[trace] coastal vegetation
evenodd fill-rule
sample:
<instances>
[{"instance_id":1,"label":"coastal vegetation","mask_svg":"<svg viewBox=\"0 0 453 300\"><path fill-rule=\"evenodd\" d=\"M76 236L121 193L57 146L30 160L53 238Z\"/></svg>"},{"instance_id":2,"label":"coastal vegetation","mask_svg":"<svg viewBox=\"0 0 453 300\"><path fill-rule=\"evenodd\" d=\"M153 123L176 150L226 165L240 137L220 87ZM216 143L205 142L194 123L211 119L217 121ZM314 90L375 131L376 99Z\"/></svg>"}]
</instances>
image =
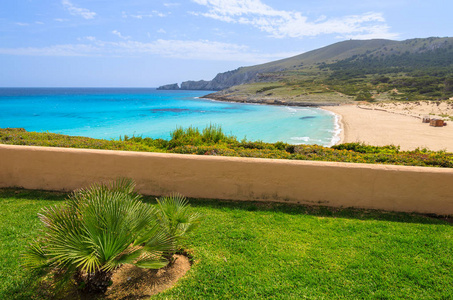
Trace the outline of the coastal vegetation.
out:
<instances>
[{"instance_id":1,"label":"coastal vegetation","mask_svg":"<svg viewBox=\"0 0 453 300\"><path fill-rule=\"evenodd\" d=\"M382 147L366 145L361 143L351 143L336 145L332 147L325 147L317 145L294 145L281 142L269 143L258 141L239 140L235 137L225 134L220 126L210 125L201 131L196 128L190 127L185 129L179 128L172 132L170 140L148 138L133 136L124 136L117 140L106 140L49 133L28 132L19 128L12 128L0 129L0 143L4 144L38 146L97 149L135 151L171 153L202 155L214 155L261 158L325 161L360 163L383 164L453 168L453 153L442 151L431 151L427 149L417 149L410 151L401 151L398 146L391 145Z\"/></svg>"},{"instance_id":2,"label":"coastal vegetation","mask_svg":"<svg viewBox=\"0 0 453 300\"><path fill-rule=\"evenodd\" d=\"M191 245L187 250L191 253L193 261L191 270L172 288L150 299L236 299L240 298L311 299L448 299L453 297L453 279L451 272L453 265L453 227L445 219L413 214L386 212L371 210L317 207L271 203L239 202L202 199L189 199L193 209L205 216L202 226L190 234ZM66 205L67 194L17 189L0 189L0 213L3 221L0 225L0 252L2 259L0 266L0 299L48 299L54 296L52 287L43 288L40 274L20 267L20 257L30 242L40 235L41 223L37 215L44 207L54 206L60 209ZM157 203L154 197L145 196L140 201L156 209Z\"/></svg>"}]
</instances>

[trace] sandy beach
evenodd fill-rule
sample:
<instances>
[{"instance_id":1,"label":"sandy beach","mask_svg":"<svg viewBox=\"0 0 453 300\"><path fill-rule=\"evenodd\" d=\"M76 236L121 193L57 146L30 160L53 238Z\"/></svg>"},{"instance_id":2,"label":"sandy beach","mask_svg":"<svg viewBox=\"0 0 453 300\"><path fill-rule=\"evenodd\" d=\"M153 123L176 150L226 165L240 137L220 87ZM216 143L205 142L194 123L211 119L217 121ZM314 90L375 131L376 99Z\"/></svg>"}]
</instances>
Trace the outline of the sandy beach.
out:
<instances>
[{"instance_id":1,"label":"sandy beach","mask_svg":"<svg viewBox=\"0 0 453 300\"><path fill-rule=\"evenodd\" d=\"M427 148L434 151L445 150L449 152L453 152L453 121L450 121L449 116L453 116L453 105L450 101L445 103L435 102L393 103L350 105L332 106L322 108L340 115L342 130L340 143L359 142L363 142L367 144L380 146L387 145L399 145L402 150L413 150L417 148ZM443 127L433 127L426 123L422 123L422 116L430 115L433 117L445 119L448 125Z\"/></svg>"}]
</instances>

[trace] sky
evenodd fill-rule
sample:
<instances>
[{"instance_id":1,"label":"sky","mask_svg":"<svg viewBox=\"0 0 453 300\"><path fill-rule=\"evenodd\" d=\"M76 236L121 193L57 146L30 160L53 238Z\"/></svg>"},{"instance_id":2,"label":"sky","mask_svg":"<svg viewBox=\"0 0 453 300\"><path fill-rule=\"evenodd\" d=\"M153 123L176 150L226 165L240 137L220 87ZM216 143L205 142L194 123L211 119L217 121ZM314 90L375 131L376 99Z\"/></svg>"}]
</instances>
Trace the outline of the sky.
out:
<instances>
[{"instance_id":1,"label":"sky","mask_svg":"<svg viewBox=\"0 0 453 300\"><path fill-rule=\"evenodd\" d=\"M0 0L0 87L151 87L188 80L210 80L218 73L244 66L254 65L292 56L348 39L371 39L378 38L398 40L436 36L453 36L453 1L447 0L360 0L171 0L165 1L141 0Z\"/></svg>"}]
</instances>

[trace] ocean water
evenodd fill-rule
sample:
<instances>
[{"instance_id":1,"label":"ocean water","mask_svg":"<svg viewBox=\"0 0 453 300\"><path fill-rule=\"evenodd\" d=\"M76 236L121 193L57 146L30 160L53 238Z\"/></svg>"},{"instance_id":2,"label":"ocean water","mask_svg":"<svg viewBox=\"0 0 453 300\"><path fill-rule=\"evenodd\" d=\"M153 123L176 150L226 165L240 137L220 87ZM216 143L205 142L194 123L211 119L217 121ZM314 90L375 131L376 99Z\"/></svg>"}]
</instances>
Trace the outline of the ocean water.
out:
<instances>
[{"instance_id":1,"label":"ocean water","mask_svg":"<svg viewBox=\"0 0 453 300\"><path fill-rule=\"evenodd\" d=\"M293 144L317 144L327 146L334 144L338 140L339 127L335 114L316 108L288 107L222 102L197 98L211 92L208 91L160 91L148 88L0 88L0 128L13 127L20 127L30 131L49 132L106 139L116 139L125 135L169 139L171 131L180 126L184 127L193 126L203 128L210 124L221 125L225 133L234 135L240 139L245 138L252 141L261 140L267 142L281 141Z\"/></svg>"}]
</instances>

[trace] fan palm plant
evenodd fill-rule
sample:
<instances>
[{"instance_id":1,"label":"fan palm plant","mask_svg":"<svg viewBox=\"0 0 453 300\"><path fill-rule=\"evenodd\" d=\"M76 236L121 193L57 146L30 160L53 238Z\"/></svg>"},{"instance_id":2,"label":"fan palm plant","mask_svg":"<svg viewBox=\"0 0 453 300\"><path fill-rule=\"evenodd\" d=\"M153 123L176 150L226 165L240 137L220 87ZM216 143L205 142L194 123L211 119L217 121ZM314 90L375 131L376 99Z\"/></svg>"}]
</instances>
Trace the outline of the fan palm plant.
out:
<instances>
[{"instance_id":1,"label":"fan palm plant","mask_svg":"<svg viewBox=\"0 0 453 300\"><path fill-rule=\"evenodd\" d=\"M181 248L182 242L185 238L187 233L191 232L199 226L204 217L202 214L192 211L187 199L183 196L178 194L174 194L168 197L161 197L157 199L158 206L157 213L157 217L161 226L168 234L174 238L175 248L177 249Z\"/></svg>"},{"instance_id":2,"label":"fan palm plant","mask_svg":"<svg viewBox=\"0 0 453 300\"><path fill-rule=\"evenodd\" d=\"M86 189L78 190L71 195L67 204L60 207L55 207L44 209L39 216L44 225L43 234L36 242L32 244L25 255L25 265L34 268L41 268L48 271L57 270L61 281L66 282L73 277L85 292L105 292L110 284L113 270L125 263L133 264L139 267L157 269L167 265L168 261L163 258L164 253L173 252L173 239L161 227L154 208L140 201L141 196L134 192L135 184L131 179L120 179L108 184L96 184Z\"/></svg>"}]
</instances>

